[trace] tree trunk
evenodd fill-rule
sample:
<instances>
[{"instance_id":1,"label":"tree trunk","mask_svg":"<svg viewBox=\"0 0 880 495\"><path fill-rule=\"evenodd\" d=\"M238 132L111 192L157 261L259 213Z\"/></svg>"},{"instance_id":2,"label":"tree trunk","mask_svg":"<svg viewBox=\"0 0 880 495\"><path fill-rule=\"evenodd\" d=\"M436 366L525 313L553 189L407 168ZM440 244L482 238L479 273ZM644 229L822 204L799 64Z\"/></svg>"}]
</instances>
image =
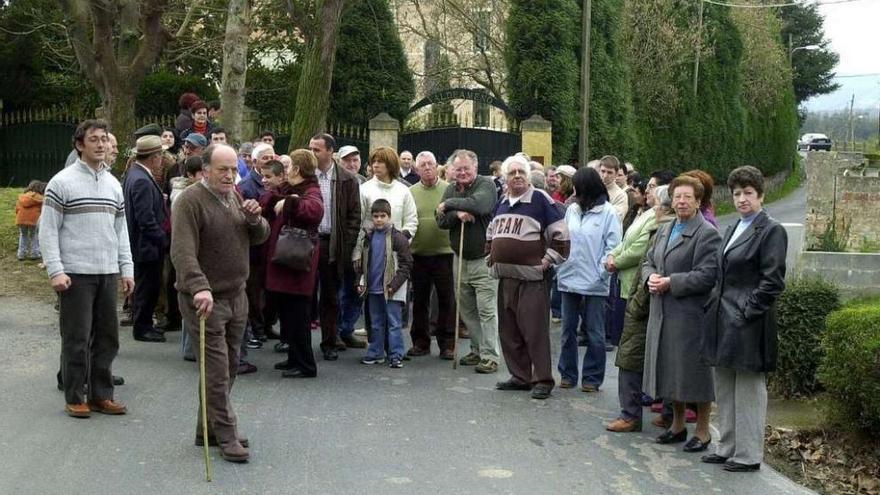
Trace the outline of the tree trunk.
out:
<instances>
[{"instance_id":1,"label":"tree trunk","mask_svg":"<svg viewBox=\"0 0 880 495\"><path fill-rule=\"evenodd\" d=\"M326 130L326 120L329 108L329 100L339 27L344 0L324 0L319 6L317 27L306 55L299 84L297 95L296 111L293 122L289 150L305 147L312 136Z\"/></svg>"},{"instance_id":2,"label":"tree trunk","mask_svg":"<svg viewBox=\"0 0 880 495\"><path fill-rule=\"evenodd\" d=\"M125 164L127 153L134 145L132 135L135 129L136 120L134 103L137 93L140 84L132 84L127 81L120 81L112 86L106 86L105 91L101 94L103 107L105 113L104 118L108 121L110 131L117 138L119 154L117 158L116 164ZM119 170L114 164L110 164L115 170Z\"/></svg>"},{"instance_id":3,"label":"tree trunk","mask_svg":"<svg viewBox=\"0 0 880 495\"><path fill-rule=\"evenodd\" d=\"M248 43L251 30L251 8L252 0L230 0L228 8L226 25L225 40L223 46L223 64L221 86L222 122L228 138L230 142L239 142L252 136L242 136L242 117L244 108L248 47Z\"/></svg>"}]
</instances>

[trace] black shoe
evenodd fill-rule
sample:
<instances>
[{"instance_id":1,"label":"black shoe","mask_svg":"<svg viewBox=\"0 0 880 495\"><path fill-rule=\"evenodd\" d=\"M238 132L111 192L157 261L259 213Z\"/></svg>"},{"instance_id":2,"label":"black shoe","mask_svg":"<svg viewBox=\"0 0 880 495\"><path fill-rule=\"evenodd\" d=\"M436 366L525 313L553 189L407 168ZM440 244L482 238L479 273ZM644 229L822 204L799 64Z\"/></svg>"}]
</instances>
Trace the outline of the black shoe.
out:
<instances>
[{"instance_id":1,"label":"black shoe","mask_svg":"<svg viewBox=\"0 0 880 495\"><path fill-rule=\"evenodd\" d=\"M510 378L509 380L501 382L497 382L495 387L497 390L510 391L526 391L531 390L532 387L528 384L520 383Z\"/></svg>"},{"instance_id":2,"label":"black shoe","mask_svg":"<svg viewBox=\"0 0 880 495\"><path fill-rule=\"evenodd\" d=\"M113 375L112 377L113 385L116 386L120 386L125 384L125 381L123 377Z\"/></svg>"},{"instance_id":3,"label":"black shoe","mask_svg":"<svg viewBox=\"0 0 880 495\"><path fill-rule=\"evenodd\" d=\"M164 332L174 332L182 330L180 322L173 322L165 321L156 325L156 328Z\"/></svg>"},{"instance_id":4,"label":"black shoe","mask_svg":"<svg viewBox=\"0 0 880 495\"><path fill-rule=\"evenodd\" d=\"M705 451L711 443L711 437L708 441L704 442L696 436L694 436L684 445L683 450L685 452L698 452Z\"/></svg>"},{"instance_id":5,"label":"black shoe","mask_svg":"<svg viewBox=\"0 0 880 495\"><path fill-rule=\"evenodd\" d=\"M586 347L588 344L588 339L584 336L578 336L577 339L577 343L579 347Z\"/></svg>"},{"instance_id":6,"label":"black shoe","mask_svg":"<svg viewBox=\"0 0 880 495\"><path fill-rule=\"evenodd\" d=\"M544 384L537 384L532 390L531 394L531 398L540 400L544 400L550 397L552 388L550 385Z\"/></svg>"},{"instance_id":7,"label":"black shoe","mask_svg":"<svg viewBox=\"0 0 880 495\"><path fill-rule=\"evenodd\" d=\"M338 360L338 353L336 349L330 349L323 351L323 359L329 361L334 361Z\"/></svg>"},{"instance_id":8,"label":"black shoe","mask_svg":"<svg viewBox=\"0 0 880 495\"><path fill-rule=\"evenodd\" d=\"M287 353L289 350L289 344L288 344L284 342L277 342L274 347L274 351L278 353Z\"/></svg>"},{"instance_id":9,"label":"black shoe","mask_svg":"<svg viewBox=\"0 0 880 495\"><path fill-rule=\"evenodd\" d=\"M723 467L725 471L734 472L747 472L758 471L760 468L760 463L756 464L744 464L731 461L728 461L724 463Z\"/></svg>"},{"instance_id":10,"label":"black shoe","mask_svg":"<svg viewBox=\"0 0 880 495\"><path fill-rule=\"evenodd\" d=\"M279 370L287 371L295 368L295 366L288 361L290 360L286 360L277 363L274 365L274 369Z\"/></svg>"},{"instance_id":11,"label":"black shoe","mask_svg":"<svg viewBox=\"0 0 880 495\"><path fill-rule=\"evenodd\" d=\"M661 444L681 443L687 441L687 429L685 428L678 433L674 433L670 430L666 431L655 439L656 443Z\"/></svg>"},{"instance_id":12,"label":"black shoe","mask_svg":"<svg viewBox=\"0 0 880 495\"><path fill-rule=\"evenodd\" d=\"M282 378L314 378L316 375L308 375L304 373L298 368L295 368L284 371L282 374Z\"/></svg>"},{"instance_id":13,"label":"black shoe","mask_svg":"<svg viewBox=\"0 0 880 495\"><path fill-rule=\"evenodd\" d=\"M716 454L708 454L710 455L705 455L701 457L701 462L711 464L725 464L728 459L727 457L723 457Z\"/></svg>"},{"instance_id":14,"label":"black shoe","mask_svg":"<svg viewBox=\"0 0 880 495\"><path fill-rule=\"evenodd\" d=\"M134 335L134 340L144 342L166 342L166 339L163 334L160 333L153 330L151 330L139 335Z\"/></svg>"},{"instance_id":15,"label":"black shoe","mask_svg":"<svg viewBox=\"0 0 880 495\"><path fill-rule=\"evenodd\" d=\"M249 339L245 345L248 349L258 349L262 348L263 344L259 339L253 338Z\"/></svg>"}]
</instances>

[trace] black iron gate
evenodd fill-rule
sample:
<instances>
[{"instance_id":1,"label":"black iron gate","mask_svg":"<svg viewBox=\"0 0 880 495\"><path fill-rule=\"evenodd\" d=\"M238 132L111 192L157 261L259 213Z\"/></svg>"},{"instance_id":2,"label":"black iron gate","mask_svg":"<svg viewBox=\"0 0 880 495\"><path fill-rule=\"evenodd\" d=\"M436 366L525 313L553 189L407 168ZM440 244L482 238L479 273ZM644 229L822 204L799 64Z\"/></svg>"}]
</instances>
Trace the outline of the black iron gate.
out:
<instances>
[{"instance_id":1,"label":"black iron gate","mask_svg":"<svg viewBox=\"0 0 880 495\"><path fill-rule=\"evenodd\" d=\"M483 175L489 175L489 164L495 160L502 160L522 149L521 135L517 133L478 128L452 127L413 132L401 135L398 147L400 151L407 150L415 155L422 151L432 151L440 164L444 164L449 156L457 149L467 149L473 151L478 155L479 173Z\"/></svg>"},{"instance_id":2,"label":"black iron gate","mask_svg":"<svg viewBox=\"0 0 880 495\"><path fill-rule=\"evenodd\" d=\"M52 176L63 168L66 159L72 149L72 136L76 127L76 123L62 122L30 122L0 126L0 187L24 187L32 180L48 181Z\"/></svg>"}]
</instances>

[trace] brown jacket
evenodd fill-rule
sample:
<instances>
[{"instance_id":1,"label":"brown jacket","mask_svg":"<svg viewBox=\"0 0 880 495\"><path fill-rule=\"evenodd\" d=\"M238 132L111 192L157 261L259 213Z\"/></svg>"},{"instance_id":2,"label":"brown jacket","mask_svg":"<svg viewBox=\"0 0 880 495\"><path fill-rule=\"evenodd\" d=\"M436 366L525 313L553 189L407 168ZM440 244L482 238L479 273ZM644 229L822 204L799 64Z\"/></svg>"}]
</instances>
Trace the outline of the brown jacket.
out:
<instances>
[{"instance_id":1,"label":"brown jacket","mask_svg":"<svg viewBox=\"0 0 880 495\"><path fill-rule=\"evenodd\" d=\"M356 176L334 162L335 170L334 178L332 182L332 224L330 242L330 262L337 262L337 271L339 276L343 277L346 270L350 270L352 252L357 241L361 220L361 212L359 188L360 184Z\"/></svg>"}]
</instances>

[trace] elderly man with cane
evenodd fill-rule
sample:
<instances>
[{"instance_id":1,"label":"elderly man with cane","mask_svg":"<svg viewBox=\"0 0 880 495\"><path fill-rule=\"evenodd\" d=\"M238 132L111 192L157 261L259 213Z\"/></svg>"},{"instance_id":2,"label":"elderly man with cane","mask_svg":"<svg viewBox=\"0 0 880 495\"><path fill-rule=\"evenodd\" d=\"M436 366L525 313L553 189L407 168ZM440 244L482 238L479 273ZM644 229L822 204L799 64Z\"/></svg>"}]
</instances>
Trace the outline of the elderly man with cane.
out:
<instances>
[{"instance_id":1,"label":"elderly man with cane","mask_svg":"<svg viewBox=\"0 0 880 495\"><path fill-rule=\"evenodd\" d=\"M452 168L450 177L456 181L447 187L441 203L436 208L438 227L450 230L450 239L455 255L456 284L459 289L458 306L462 318L470 334L471 351L457 363L467 366L474 366L477 373L496 373L499 361L497 320L496 315L496 296L497 284L489 275L485 260L486 231L491 221L497 198L494 182L490 178L477 175L478 158L474 152L467 150L456 150L451 157Z\"/></svg>"},{"instance_id":2,"label":"elderly man with cane","mask_svg":"<svg viewBox=\"0 0 880 495\"><path fill-rule=\"evenodd\" d=\"M248 309L245 285L249 272L248 259L249 246L263 243L269 235L269 227L256 201L241 199L234 191L238 155L232 147L222 144L212 144L204 152L205 175L202 181L184 190L178 198L172 215L173 231L171 257L177 272L176 286L179 292L179 301L187 332L194 343L205 347L205 367L207 424L208 438L203 437L202 421L199 417L195 443L200 446L205 442L219 445L224 459L233 462L245 462L249 459L248 440L237 433L237 419L231 404L230 395L237 369L241 342L247 321ZM200 318L205 320L205 342L201 343L199 337Z\"/></svg>"}]
</instances>

